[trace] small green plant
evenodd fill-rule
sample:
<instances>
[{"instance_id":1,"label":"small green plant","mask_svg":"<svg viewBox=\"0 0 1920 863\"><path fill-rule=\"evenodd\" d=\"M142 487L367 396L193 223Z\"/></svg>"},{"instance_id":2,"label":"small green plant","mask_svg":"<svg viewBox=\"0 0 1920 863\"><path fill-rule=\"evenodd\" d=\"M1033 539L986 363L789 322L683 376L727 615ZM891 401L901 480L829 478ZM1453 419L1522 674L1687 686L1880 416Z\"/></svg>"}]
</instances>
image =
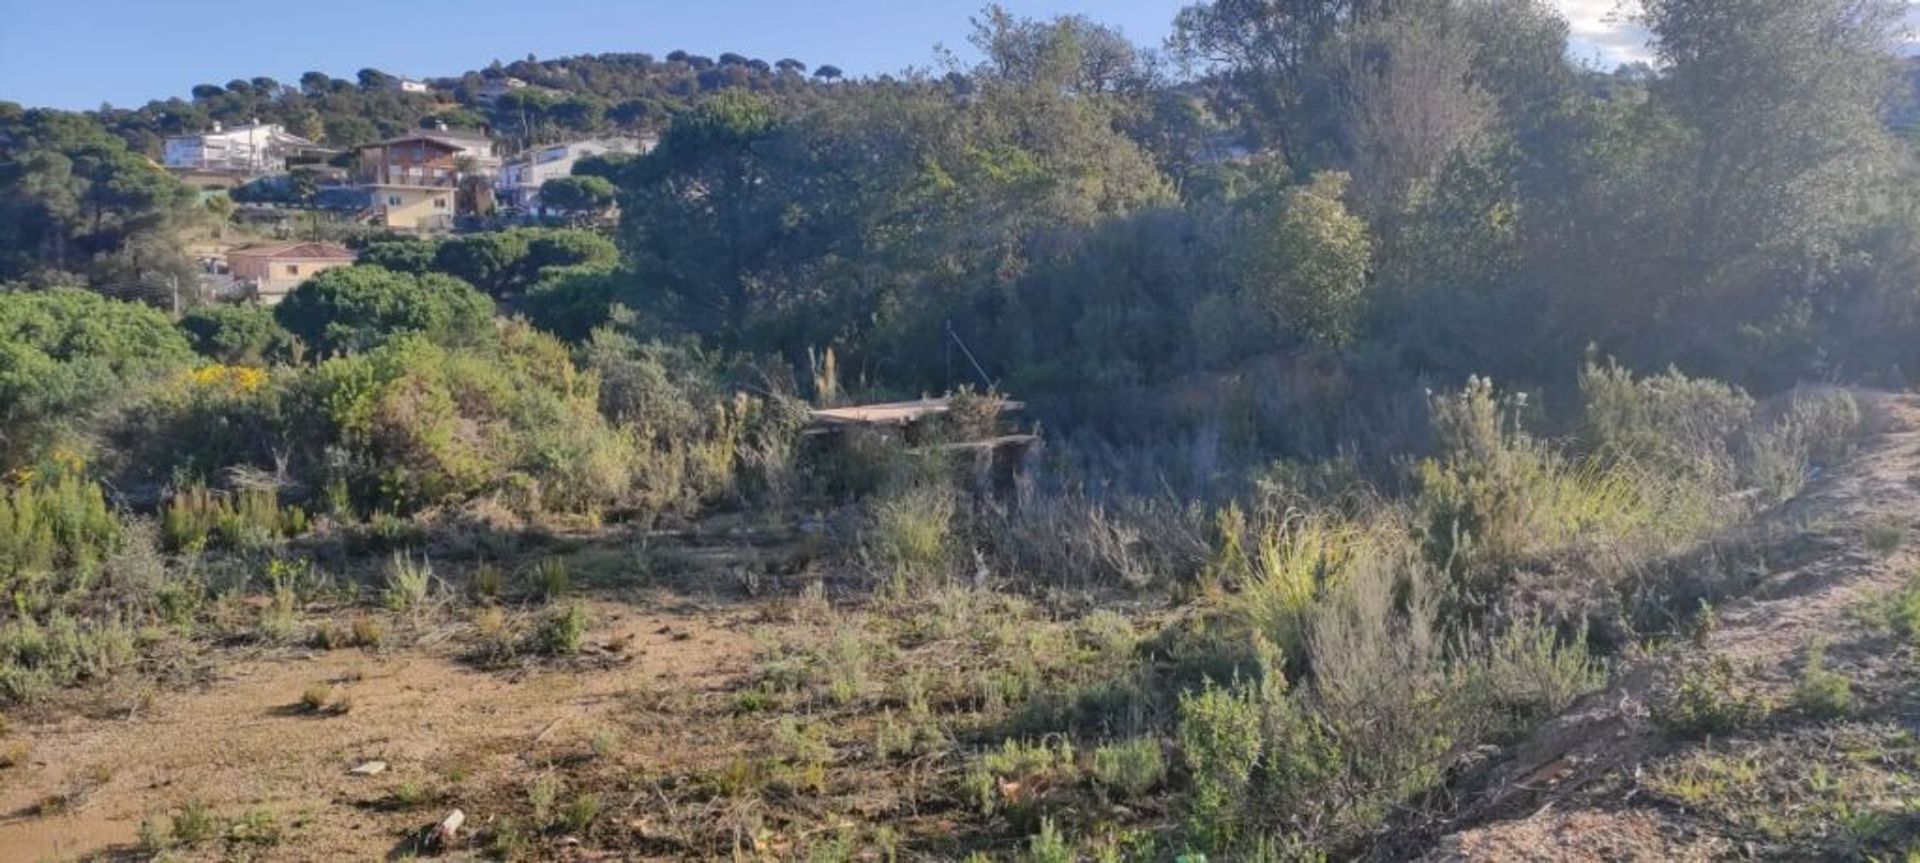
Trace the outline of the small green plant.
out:
<instances>
[{"instance_id":1,"label":"small green plant","mask_svg":"<svg viewBox=\"0 0 1920 863\"><path fill-rule=\"evenodd\" d=\"M397 611L406 611L421 607L428 601L431 589L432 571L430 563L423 557L416 563L411 555L397 551L390 560L386 570L386 583L383 598L388 608Z\"/></svg>"},{"instance_id":2,"label":"small green plant","mask_svg":"<svg viewBox=\"0 0 1920 863\"><path fill-rule=\"evenodd\" d=\"M1182 693L1179 702L1178 740L1191 775L1189 830L1203 842L1219 849L1228 846L1239 832L1238 820L1245 802L1250 776L1262 749L1260 710L1250 693L1231 691L1210 683L1198 693Z\"/></svg>"},{"instance_id":3,"label":"small green plant","mask_svg":"<svg viewBox=\"0 0 1920 863\"><path fill-rule=\"evenodd\" d=\"M504 586L504 576L499 568L490 564L483 564L475 569L471 576L471 585L476 598L488 601L500 599Z\"/></svg>"},{"instance_id":4,"label":"small green plant","mask_svg":"<svg viewBox=\"0 0 1920 863\"><path fill-rule=\"evenodd\" d=\"M601 804L598 796L590 792L584 792L571 799L560 814L560 827L570 834L584 834L599 818L601 811Z\"/></svg>"},{"instance_id":5,"label":"small green plant","mask_svg":"<svg viewBox=\"0 0 1920 863\"><path fill-rule=\"evenodd\" d=\"M1905 541L1906 533L1904 526L1894 520L1884 520L1867 525L1863 532L1863 538L1869 549L1882 556L1888 556L1898 551Z\"/></svg>"},{"instance_id":6,"label":"small green plant","mask_svg":"<svg viewBox=\"0 0 1920 863\"><path fill-rule=\"evenodd\" d=\"M534 823L544 829L552 825L555 813L554 807L558 801L561 788L559 780L551 774L543 774L537 778L528 786L527 795Z\"/></svg>"},{"instance_id":7,"label":"small green plant","mask_svg":"<svg viewBox=\"0 0 1920 863\"><path fill-rule=\"evenodd\" d=\"M175 843L189 846L201 844L214 838L219 830L218 820L211 807L197 800L185 802L170 818L170 838Z\"/></svg>"},{"instance_id":8,"label":"small green plant","mask_svg":"<svg viewBox=\"0 0 1920 863\"><path fill-rule=\"evenodd\" d=\"M1023 859L1027 863L1073 863L1075 857L1073 849L1061 833L1052 818L1042 818L1039 832L1030 838L1028 847Z\"/></svg>"},{"instance_id":9,"label":"small green plant","mask_svg":"<svg viewBox=\"0 0 1920 863\"><path fill-rule=\"evenodd\" d=\"M1165 778L1166 768L1160 743L1150 738L1137 738L1125 742L1099 747L1093 754L1093 775L1096 782L1111 795L1121 800L1142 797Z\"/></svg>"},{"instance_id":10,"label":"small green plant","mask_svg":"<svg viewBox=\"0 0 1920 863\"><path fill-rule=\"evenodd\" d=\"M578 604L570 604L564 607L552 610L544 615L533 636L536 652L552 656L569 656L578 654L582 649L589 624L585 610Z\"/></svg>"},{"instance_id":11,"label":"small green plant","mask_svg":"<svg viewBox=\"0 0 1920 863\"><path fill-rule=\"evenodd\" d=\"M1668 734L1682 738L1692 738L1726 733L1750 727L1764 720L1771 711L1771 705L1762 697L1743 691L1731 662L1727 657L1717 655L1709 659L1682 662L1655 693L1650 704L1650 714L1654 723Z\"/></svg>"},{"instance_id":12,"label":"small green plant","mask_svg":"<svg viewBox=\"0 0 1920 863\"><path fill-rule=\"evenodd\" d=\"M565 594L569 586L570 577L566 562L560 558L548 557L535 564L530 574L530 580L534 594L543 602L551 602Z\"/></svg>"},{"instance_id":13,"label":"small green plant","mask_svg":"<svg viewBox=\"0 0 1920 863\"><path fill-rule=\"evenodd\" d=\"M1844 675L1827 669L1825 663L1825 646L1816 642L1808 649L1804 666L1796 687L1794 699L1795 706L1803 712L1816 718L1827 719L1843 716L1850 712L1852 705L1852 694L1850 681Z\"/></svg>"}]
</instances>

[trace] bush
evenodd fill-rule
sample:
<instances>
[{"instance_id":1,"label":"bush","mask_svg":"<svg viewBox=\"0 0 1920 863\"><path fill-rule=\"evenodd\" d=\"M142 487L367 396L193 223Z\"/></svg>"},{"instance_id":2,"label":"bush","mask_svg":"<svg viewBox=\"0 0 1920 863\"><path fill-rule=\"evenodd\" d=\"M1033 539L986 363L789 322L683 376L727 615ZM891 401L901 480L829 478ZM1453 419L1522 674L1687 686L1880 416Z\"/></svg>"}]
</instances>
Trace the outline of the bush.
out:
<instances>
[{"instance_id":1,"label":"bush","mask_svg":"<svg viewBox=\"0 0 1920 863\"><path fill-rule=\"evenodd\" d=\"M260 366L270 360L289 359L293 354L292 335L278 324L271 309L255 305L217 305L197 308L184 315L178 325L191 341L195 351L204 357L226 365Z\"/></svg>"},{"instance_id":2,"label":"bush","mask_svg":"<svg viewBox=\"0 0 1920 863\"><path fill-rule=\"evenodd\" d=\"M541 620L533 635L535 652L552 656L570 656L578 654L583 647L585 635L589 625L585 609L576 603L549 611Z\"/></svg>"},{"instance_id":3,"label":"bush","mask_svg":"<svg viewBox=\"0 0 1920 863\"><path fill-rule=\"evenodd\" d=\"M879 572L899 584L923 584L946 575L951 546L955 505L951 492L943 488L922 486L908 489L876 500L869 507L869 524L864 537L865 546Z\"/></svg>"},{"instance_id":4,"label":"bush","mask_svg":"<svg viewBox=\"0 0 1920 863\"><path fill-rule=\"evenodd\" d=\"M430 597L433 577L431 564L423 557L417 564L410 554L395 553L386 567L386 582L382 597L387 607L396 611L407 611L423 607Z\"/></svg>"},{"instance_id":5,"label":"bush","mask_svg":"<svg viewBox=\"0 0 1920 863\"><path fill-rule=\"evenodd\" d=\"M493 302L464 281L436 273L415 276L364 265L327 269L299 286L274 308L275 319L321 357L371 349L403 334L417 333L440 345L454 346L484 343L492 333Z\"/></svg>"},{"instance_id":6,"label":"bush","mask_svg":"<svg viewBox=\"0 0 1920 863\"><path fill-rule=\"evenodd\" d=\"M193 361L193 351L182 333L161 312L141 304L111 300L85 290L60 288L46 291L0 293L0 405L7 406L0 413L0 465L17 465L56 448L63 430L74 430L100 407L134 390L137 386L183 369Z\"/></svg>"},{"instance_id":7,"label":"bush","mask_svg":"<svg viewBox=\"0 0 1920 863\"><path fill-rule=\"evenodd\" d=\"M1710 380L1689 378L1674 369L1660 375L1636 379L1631 372L1610 361L1605 366L1589 361L1581 373L1580 384L1584 407L1585 432L1594 448L1610 457L1637 461L1656 471L1679 475L1725 492L1734 481L1733 446L1752 421L1756 403L1740 388Z\"/></svg>"},{"instance_id":8,"label":"bush","mask_svg":"<svg viewBox=\"0 0 1920 863\"><path fill-rule=\"evenodd\" d=\"M299 424L313 452L333 451L343 456L333 470L361 511L409 512L422 507L460 501L491 491L513 494L512 504L528 514L544 509L584 513L622 501L634 482L634 439L596 413L594 381L574 368L563 345L524 326L506 326L493 350L448 349L416 336L402 338L366 354L333 359L321 365L298 388Z\"/></svg>"},{"instance_id":9,"label":"bush","mask_svg":"<svg viewBox=\"0 0 1920 863\"><path fill-rule=\"evenodd\" d=\"M1808 648L1800 677L1797 683L1794 699L1795 707L1813 718L1828 719L1840 717L1850 713L1852 706L1851 684L1846 676L1827 669L1824 645L1817 643Z\"/></svg>"},{"instance_id":10,"label":"bush","mask_svg":"<svg viewBox=\"0 0 1920 863\"><path fill-rule=\"evenodd\" d=\"M1662 514L1648 504L1635 474L1595 464L1575 466L1521 429L1520 414L1526 407L1525 395L1498 397L1490 381L1474 377L1461 393L1431 399L1432 424L1443 455L1419 463L1420 494L1416 503L1426 559L1479 599L1494 596L1513 567L1528 557L1597 534L1623 535L1639 528L1663 525Z\"/></svg>"},{"instance_id":11,"label":"bush","mask_svg":"<svg viewBox=\"0 0 1920 863\"><path fill-rule=\"evenodd\" d=\"M1731 661L1722 654L1705 659L1693 658L1677 663L1650 700L1650 715L1653 722L1665 732L1676 737L1691 738L1731 732L1750 727L1765 719L1772 707L1764 698L1746 691L1739 683Z\"/></svg>"},{"instance_id":12,"label":"bush","mask_svg":"<svg viewBox=\"0 0 1920 863\"><path fill-rule=\"evenodd\" d=\"M133 660L137 654L133 628L117 618L97 622L73 617L56 609L43 624L29 617L0 623L0 703L33 701L54 689L85 681L104 679Z\"/></svg>"},{"instance_id":13,"label":"bush","mask_svg":"<svg viewBox=\"0 0 1920 863\"><path fill-rule=\"evenodd\" d=\"M55 587L45 582L57 575L65 575L61 590L83 587L96 575L103 560L115 548L121 532L120 523L107 506L101 486L66 474L51 481L31 482L9 491L0 490L0 588L11 594L30 586Z\"/></svg>"},{"instance_id":14,"label":"bush","mask_svg":"<svg viewBox=\"0 0 1920 863\"><path fill-rule=\"evenodd\" d=\"M1165 778L1166 768L1160 743L1152 738L1137 738L1122 743L1099 747L1093 754L1092 770L1095 781L1117 799L1124 800L1143 797Z\"/></svg>"},{"instance_id":15,"label":"bush","mask_svg":"<svg viewBox=\"0 0 1920 863\"><path fill-rule=\"evenodd\" d=\"M305 512L298 507L281 508L276 491L266 488L246 488L231 493L215 492L202 485L193 485L173 494L162 513L162 531L167 549L176 551L214 546L238 549L258 549L306 532L309 523Z\"/></svg>"},{"instance_id":16,"label":"bush","mask_svg":"<svg viewBox=\"0 0 1920 863\"><path fill-rule=\"evenodd\" d=\"M1210 683L1197 693L1184 693L1179 697L1177 734L1183 757L1190 771L1189 829L1201 842L1215 848L1225 848L1242 833L1241 820L1251 775L1262 751L1261 712L1250 692L1224 689Z\"/></svg>"}]
</instances>

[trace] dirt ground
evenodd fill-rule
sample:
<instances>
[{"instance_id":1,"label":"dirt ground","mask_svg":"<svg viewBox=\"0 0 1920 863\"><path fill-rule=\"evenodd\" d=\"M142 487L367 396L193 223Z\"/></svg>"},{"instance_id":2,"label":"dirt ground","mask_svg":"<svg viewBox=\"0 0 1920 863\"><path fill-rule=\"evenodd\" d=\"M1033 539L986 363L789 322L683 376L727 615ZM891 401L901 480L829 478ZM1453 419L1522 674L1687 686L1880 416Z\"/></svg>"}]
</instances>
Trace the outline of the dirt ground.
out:
<instances>
[{"instance_id":1,"label":"dirt ground","mask_svg":"<svg viewBox=\"0 0 1920 863\"><path fill-rule=\"evenodd\" d=\"M268 656L223 665L208 685L158 693L131 715L91 718L76 716L22 729L32 748L28 762L0 777L0 861L114 857L132 853L143 819L160 817L192 800L221 813L266 810L295 837L264 856L292 860L378 859L411 846L410 833L444 814L443 808L389 811L379 803L409 782L429 789L452 775L480 786L534 769L527 756L537 744L581 737L628 708L626 700L636 692L725 690L746 668L752 644L739 618L666 600L643 607L605 602L590 604L589 660L580 667L520 674L480 670L461 660L457 644L427 643L386 654L351 650ZM647 739L625 744L663 767L706 746L695 728L660 727ZM299 708L300 693L314 681L329 681L352 701L349 711L319 716ZM371 760L387 761L388 769L376 777L350 775L351 768Z\"/></svg>"}]
</instances>

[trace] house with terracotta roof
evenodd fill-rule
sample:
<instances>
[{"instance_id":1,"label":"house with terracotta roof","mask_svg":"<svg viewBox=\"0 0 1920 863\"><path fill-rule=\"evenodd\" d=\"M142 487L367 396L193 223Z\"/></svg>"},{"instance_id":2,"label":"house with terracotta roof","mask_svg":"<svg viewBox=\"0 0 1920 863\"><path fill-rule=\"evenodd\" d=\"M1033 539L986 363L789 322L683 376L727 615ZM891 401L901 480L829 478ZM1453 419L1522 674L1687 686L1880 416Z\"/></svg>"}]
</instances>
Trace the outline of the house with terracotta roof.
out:
<instances>
[{"instance_id":1,"label":"house with terracotta roof","mask_svg":"<svg viewBox=\"0 0 1920 863\"><path fill-rule=\"evenodd\" d=\"M251 284L255 298L264 305L275 305L303 281L325 270L354 263L356 254L343 246L329 243L308 242L304 243L284 243L233 250L226 254L230 274L237 280Z\"/></svg>"}]
</instances>

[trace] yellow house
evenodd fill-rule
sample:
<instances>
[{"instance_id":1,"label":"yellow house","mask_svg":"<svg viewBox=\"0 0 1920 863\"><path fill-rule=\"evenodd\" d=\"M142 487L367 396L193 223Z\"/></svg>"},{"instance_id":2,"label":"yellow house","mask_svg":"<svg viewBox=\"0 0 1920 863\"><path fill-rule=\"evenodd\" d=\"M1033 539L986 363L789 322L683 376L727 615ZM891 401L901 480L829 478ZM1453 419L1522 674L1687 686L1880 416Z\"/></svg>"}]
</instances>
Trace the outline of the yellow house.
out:
<instances>
[{"instance_id":1,"label":"yellow house","mask_svg":"<svg viewBox=\"0 0 1920 863\"><path fill-rule=\"evenodd\" d=\"M274 245L232 250L226 254L230 272L235 279L252 283L259 302L266 305L276 304L302 282L325 270L354 263L357 255L345 247L328 243L283 243Z\"/></svg>"},{"instance_id":2,"label":"yellow house","mask_svg":"<svg viewBox=\"0 0 1920 863\"><path fill-rule=\"evenodd\" d=\"M456 190L450 187L432 187L389 185L368 185L373 223L394 230L408 232L428 232L449 230L452 226L455 212Z\"/></svg>"}]
</instances>

